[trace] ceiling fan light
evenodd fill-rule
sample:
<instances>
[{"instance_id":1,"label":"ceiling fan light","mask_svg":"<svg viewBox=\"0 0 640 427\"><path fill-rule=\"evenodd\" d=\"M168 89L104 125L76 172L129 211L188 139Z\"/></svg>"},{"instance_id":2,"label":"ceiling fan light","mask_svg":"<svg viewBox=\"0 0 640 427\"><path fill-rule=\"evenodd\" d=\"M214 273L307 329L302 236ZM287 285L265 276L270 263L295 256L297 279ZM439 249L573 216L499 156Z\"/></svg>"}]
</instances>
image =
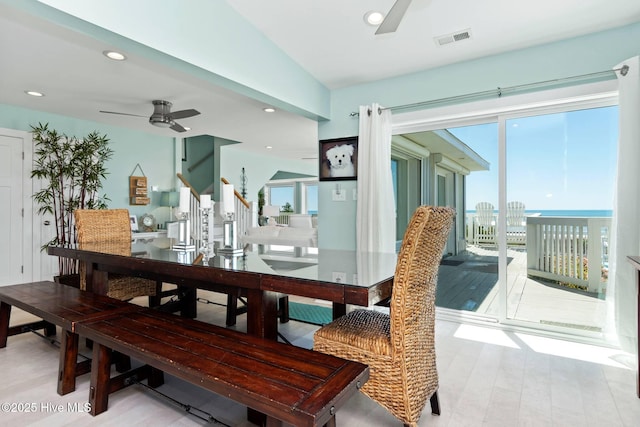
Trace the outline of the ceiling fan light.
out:
<instances>
[{"instance_id":1,"label":"ceiling fan light","mask_svg":"<svg viewBox=\"0 0 640 427\"><path fill-rule=\"evenodd\" d=\"M367 25L376 26L380 25L383 21L385 17L385 16L382 12L376 11L368 11L364 16L364 20Z\"/></svg>"},{"instance_id":2,"label":"ceiling fan light","mask_svg":"<svg viewBox=\"0 0 640 427\"><path fill-rule=\"evenodd\" d=\"M174 125L174 122L170 119L168 117L154 114L150 117L149 121L152 125L163 128L168 128Z\"/></svg>"}]
</instances>

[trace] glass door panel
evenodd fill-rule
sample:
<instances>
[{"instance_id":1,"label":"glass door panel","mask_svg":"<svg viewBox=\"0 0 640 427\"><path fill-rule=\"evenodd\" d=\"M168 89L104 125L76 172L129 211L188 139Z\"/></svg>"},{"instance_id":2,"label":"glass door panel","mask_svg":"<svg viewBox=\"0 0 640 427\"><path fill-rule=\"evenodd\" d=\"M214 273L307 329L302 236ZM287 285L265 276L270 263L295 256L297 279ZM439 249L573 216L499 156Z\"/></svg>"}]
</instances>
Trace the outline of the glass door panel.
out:
<instances>
[{"instance_id":1,"label":"glass door panel","mask_svg":"<svg viewBox=\"0 0 640 427\"><path fill-rule=\"evenodd\" d=\"M448 158L459 162L463 169L458 169L457 175L462 176L461 185L455 185L451 170L436 170L437 197L434 202L441 205L450 205L461 193L464 206L459 207L458 216L464 216L463 226L457 240L465 243L458 245L457 252L444 258L440 266L436 303L438 307L471 312L480 316L499 317L498 278L498 248L495 236L498 200L498 130L497 122L453 128L436 132L445 132L451 135L450 142L467 154L456 154L452 151L448 153ZM486 212L479 212L478 206L490 206ZM478 220L481 213L488 222ZM467 160L472 157L476 158L475 163Z\"/></svg>"},{"instance_id":2,"label":"glass door panel","mask_svg":"<svg viewBox=\"0 0 640 427\"><path fill-rule=\"evenodd\" d=\"M608 246L612 212L617 146L617 107L602 107L507 119L505 123L506 211L501 213L505 233L498 241L506 246L507 265L506 284L507 318L552 327L556 327L595 332L601 332L604 326L606 311L605 295L608 273Z\"/></svg>"}]
</instances>

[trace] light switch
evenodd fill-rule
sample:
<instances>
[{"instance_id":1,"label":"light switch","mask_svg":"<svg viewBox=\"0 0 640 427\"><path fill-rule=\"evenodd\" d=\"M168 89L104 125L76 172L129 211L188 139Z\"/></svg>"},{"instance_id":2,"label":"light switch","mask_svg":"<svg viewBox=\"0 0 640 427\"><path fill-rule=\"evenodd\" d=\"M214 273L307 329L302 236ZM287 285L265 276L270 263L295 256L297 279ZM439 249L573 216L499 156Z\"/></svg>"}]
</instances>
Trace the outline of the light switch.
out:
<instances>
[{"instance_id":1,"label":"light switch","mask_svg":"<svg viewBox=\"0 0 640 427\"><path fill-rule=\"evenodd\" d=\"M333 190L332 200L335 201L346 201L346 191L344 190Z\"/></svg>"},{"instance_id":2,"label":"light switch","mask_svg":"<svg viewBox=\"0 0 640 427\"><path fill-rule=\"evenodd\" d=\"M346 273L344 272L332 272L332 281L336 283L345 283L346 281Z\"/></svg>"}]
</instances>

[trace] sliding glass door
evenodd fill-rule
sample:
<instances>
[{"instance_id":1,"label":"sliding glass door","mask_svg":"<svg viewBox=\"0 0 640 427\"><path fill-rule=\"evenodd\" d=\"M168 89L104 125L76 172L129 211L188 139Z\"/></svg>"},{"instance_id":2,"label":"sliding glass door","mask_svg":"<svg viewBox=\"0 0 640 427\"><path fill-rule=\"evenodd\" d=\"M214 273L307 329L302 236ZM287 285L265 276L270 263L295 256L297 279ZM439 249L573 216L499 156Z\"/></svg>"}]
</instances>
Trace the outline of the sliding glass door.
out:
<instances>
[{"instance_id":1,"label":"sliding glass door","mask_svg":"<svg viewBox=\"0 0 640 427\"><path fill-rule=\"evenodd\" d=\"M586 331L601 332L605 324L606 308L605 299L608 275L608 256L615 178L618 129L617 106L576 109L504 119L506 164L505 234L501 240L506 246L507 265L505 289L507 296L507 318L517 321Z\"/></svg>"},{"instance_id":2,"label":"sliding glass door","mask_svg":"<svg viewBox=\"0 0 640 427\"><path fill-rule=\"evenodd\" d=\"M609 248L618 134L617 107L613 98L547 107L525 109L488 116L467 125L459 118L448 127L445 121L438 128L402 135L402 139L418 144L430 154L423 161L417 181L421 183L422 203L452 206L464 217L454 250L445 254L440 267L436 304L439 308L491 319L495 321L591 337L601 336L607 314L605 299L609 269ZM396 176L398 213L405 213L406 162L395 157L393 166Z\"/></svg>"}]
</instances>

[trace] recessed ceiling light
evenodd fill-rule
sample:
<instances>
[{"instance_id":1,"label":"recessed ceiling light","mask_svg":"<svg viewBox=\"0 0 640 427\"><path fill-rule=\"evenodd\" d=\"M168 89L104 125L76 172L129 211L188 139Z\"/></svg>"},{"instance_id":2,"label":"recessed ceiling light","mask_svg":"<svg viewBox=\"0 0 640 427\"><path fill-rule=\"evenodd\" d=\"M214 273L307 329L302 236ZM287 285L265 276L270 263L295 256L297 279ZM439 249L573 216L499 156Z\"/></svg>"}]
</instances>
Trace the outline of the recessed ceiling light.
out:
<instances>
[{"instance_id":1,"label":"recessed ceiling light","mask_svg":"<svg viewBox=\"0 0 640 427\"><path fill-rule=\"evenodd\" d=\"M268 145L264 147L269 150L273 148L272 146Z\"/></svg>"},{"instance_id":2,"label":"recessed ceiling light","mask_svg":"<svg viewBox=\"0 0 640 427\"><path fill-rule=\"evenodd\" d=\"M43 97L44 95L44 94L40 92L27 90L25 93L31 96L38 97Z\"/></svg>"},{"instance_id":3,"label":"recessed ceiling light","mask_svg":"<svg viewBox=\"0 0 640 427\"><path fill-rule=\"evenodd\" d=\"M378 11L368 11L364 16L364 20L366 24L373 26L377 26L381 24L385 17L386 16L382 13Z\"/></svg>"},{"instance_id":4,"label":"recessed ceiling light","mask_svg":"<svg viewBox=\"0 0 640 427\"><path fill-rule=\"evenodd\" d=\"M113 51L103 51L103 54L110 59L118 61L121 61L126 60L126 56L123 54L119 52Z\"/></svg>"},{"instance_id":5,"label":"recessed ceiling light","mask_svg":"<svg viewBox=\"0 0 640 427\"><path fill-rule=\"evenodd\" d=\"M275 112L275 108L271 107L266 107L262 109L264 110L262 111L268 112L266 113L271 113Z\"/></svg>"}]
</instances>

